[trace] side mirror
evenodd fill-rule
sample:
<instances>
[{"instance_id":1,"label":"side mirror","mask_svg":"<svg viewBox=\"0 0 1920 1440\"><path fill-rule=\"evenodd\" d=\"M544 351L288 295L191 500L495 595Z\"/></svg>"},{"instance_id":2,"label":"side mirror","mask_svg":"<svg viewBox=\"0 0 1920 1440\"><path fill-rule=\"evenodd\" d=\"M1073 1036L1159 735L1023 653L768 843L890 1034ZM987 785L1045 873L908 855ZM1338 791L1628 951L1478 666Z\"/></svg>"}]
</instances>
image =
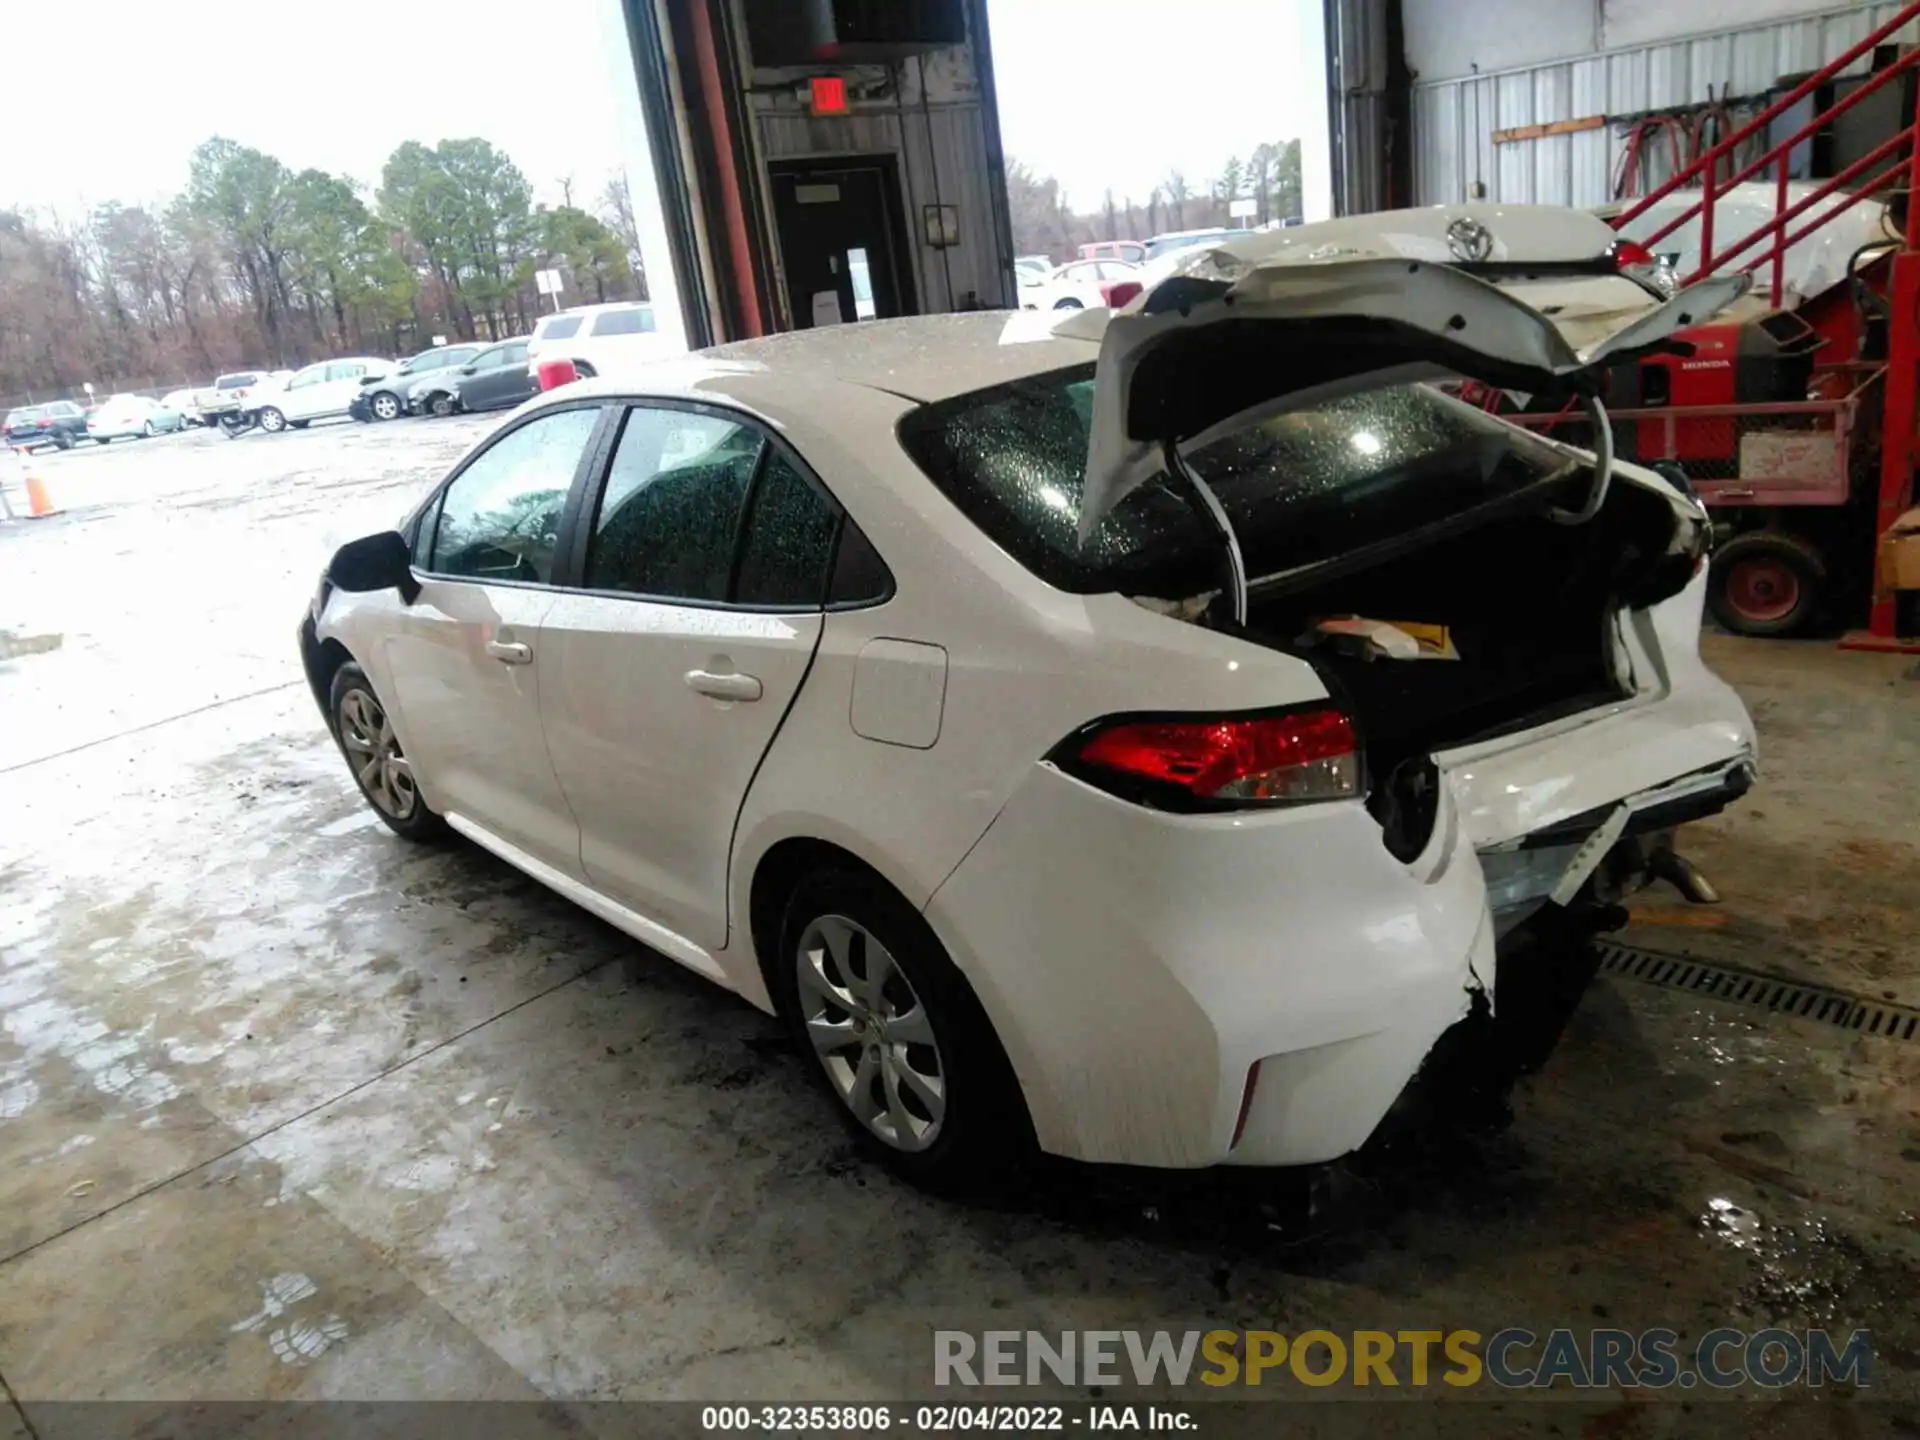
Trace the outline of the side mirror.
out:
<instances>
[{"instance_id":1,"label":"side mirror","mask_svg":"<svg viewBox=\"0 0 1920 1440\"><path fill-rule=\"evenodd\" d=\"M391 588L397 589L404 603L410 604L419 596L420 588L411 571L411 556L407 541L396 531L385 531L347 543L337 551L327 567L327 577L337 589L351 593L366 593Z\"/></svg>"},{"instance_id":2,"label":"side mirror","mask_svg":"<svg viewBox=\"0 0 1920 1440\"><path fill-rule=\"evenodd\" d=\"M459 374L470 376L477 373L478 366L472 362L461 366Z\"/></svg>"}]
</instances>

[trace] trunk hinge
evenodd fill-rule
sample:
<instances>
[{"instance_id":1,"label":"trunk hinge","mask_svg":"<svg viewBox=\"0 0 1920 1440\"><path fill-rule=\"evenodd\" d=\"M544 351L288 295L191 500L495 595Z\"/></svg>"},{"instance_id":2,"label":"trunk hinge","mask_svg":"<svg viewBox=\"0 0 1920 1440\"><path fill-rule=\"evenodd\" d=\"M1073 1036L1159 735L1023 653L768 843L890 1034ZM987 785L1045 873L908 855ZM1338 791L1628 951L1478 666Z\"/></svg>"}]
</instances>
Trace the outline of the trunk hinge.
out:
<instances>
[{"instance_id":1,"label":"trunk hinge","mask_svg":"<svg viewBox=\"0 0 1920 1440\"><path fill-rule=\"evenodd\" d=\"M1573 526L1586 524L1597 515L1605 500L1609 489L1613 463L1613 438L1604 405L1595 396L1582 396L1582 405L1594 434L1593 450L1595 455L1594 477L1587 501L1579 510L1571 511L1554 507L1547 510L1547 517L1558 524Z\"/></svg>"},{"instance_id":2,"label":"trunk hinge","mask_svg":"<svg viewBox=\"0 0 1920 1440\"><path fill-rule=\"evenodd\" d=\"M1214 491L1198 473L1189 468L1179 454L1177 440L1169 439L1163 443L1164 460L1169 475L1185 480L1198 496L1222 536L1227 551L1232 617L1236 625L1244 627L1247 622L1248 604L1248 588L1243 553L1231 521Z\"/></svg>"}]
</instances>

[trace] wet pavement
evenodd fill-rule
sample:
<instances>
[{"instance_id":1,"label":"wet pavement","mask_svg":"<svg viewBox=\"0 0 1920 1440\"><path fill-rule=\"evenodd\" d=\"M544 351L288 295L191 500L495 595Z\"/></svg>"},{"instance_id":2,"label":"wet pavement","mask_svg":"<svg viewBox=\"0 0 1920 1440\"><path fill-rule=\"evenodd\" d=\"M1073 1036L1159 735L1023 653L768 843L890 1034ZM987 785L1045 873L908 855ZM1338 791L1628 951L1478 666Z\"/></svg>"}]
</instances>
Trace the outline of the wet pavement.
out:
<instances>
[{"instance_id":1,"label":"wet pavement","mask_svg":"<svg viewBox=\"0 0 1920 1440\"><path fill-rule=\"evenodd\" d=\"M1309 1214L1292 1186L1264 1176L1151 1177L1063 1167L996 1205L957 1206L902 1188L851 1150L768 1019L631 942L472 847L409 848L365 813L301 683L291 632L330 542L391 518L485 426L463 419L225 439L203 434L45 458L60 518L0 526L0 1373L18 1407L0 1425L43 1435L64 1400L894 1398L926 1390L932 1324L954 1329L1473 1328L1872 1329L1877 1403L1847 1403L1832 1389L1751 1411L1615 1391L1528 1407L1483 1389L1452 1395L1458 1433L1675 1434L1920 1434L1920 1040L1887 1039L1609 975L1595 982L1551 1061L1518 1088L1503 1126L1433 1125L1323 1179ZM1709 637L1710 655L1752 704L1763 734L1763 784L1739 810L1690 828L1684 844L1727 895L1711 910L1650 899L1624 938L1639 945L1920 1006L1920 668L1911 660Z\"/></svg>"}]
</instances>

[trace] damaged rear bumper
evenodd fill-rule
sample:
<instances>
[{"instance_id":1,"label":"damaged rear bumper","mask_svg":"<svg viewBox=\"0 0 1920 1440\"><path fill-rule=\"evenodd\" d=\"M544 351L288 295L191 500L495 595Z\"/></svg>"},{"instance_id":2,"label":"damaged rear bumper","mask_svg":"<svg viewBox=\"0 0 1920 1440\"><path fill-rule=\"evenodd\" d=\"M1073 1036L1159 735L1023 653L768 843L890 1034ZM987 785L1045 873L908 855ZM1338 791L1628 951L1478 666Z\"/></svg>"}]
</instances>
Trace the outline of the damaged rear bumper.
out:
<instances>
[{"instance_id":1,"label":"damaged rear bumper","mask_svg":"<svg viewBox=\"0 0 1920 1440\"><path fill-rule=\"evenodd\" d=\"M1081 1160L1180 1168L1220 1164L1297 1165L1332 1159L1362 1145L1439 1040L1493 984L1494 938L1478 868L1447 798L1428 847L1410 864L1388 854L1378 824L1359 802L1229 814L1175 815L1135 807L1040 764L926 908L927 918L971 983L1008 1051L1043 1150Z\"/></svg>"}]
</instances>

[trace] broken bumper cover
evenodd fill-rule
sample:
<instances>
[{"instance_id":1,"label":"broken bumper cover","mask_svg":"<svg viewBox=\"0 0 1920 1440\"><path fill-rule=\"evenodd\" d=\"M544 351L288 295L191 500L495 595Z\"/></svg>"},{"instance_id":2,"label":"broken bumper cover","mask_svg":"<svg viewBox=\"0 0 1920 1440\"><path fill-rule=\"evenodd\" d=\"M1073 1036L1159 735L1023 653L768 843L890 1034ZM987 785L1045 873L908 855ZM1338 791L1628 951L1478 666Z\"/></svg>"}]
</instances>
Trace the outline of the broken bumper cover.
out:
<instances>
[{"instance_id":1,"label":"broken bumper cover","mask_svg":"<svg viewBox=\"0 0 1920 1440\"><path fill-rule=\"evenodd\" d=\"M1216 815L1168 815L1119 801L1045 765L1036 768L926 909L930 922L976 990L1010 1056L1043 1149L1072 1159L1166 1167L1308 1164L1333 1159L1363 1144L1440 1038L1493 980L1493 936L1478 868L1447 799L1427 850L1409 865L1386 852L1378 824L1358 801Z\"/></svg>"}]
</instances>

